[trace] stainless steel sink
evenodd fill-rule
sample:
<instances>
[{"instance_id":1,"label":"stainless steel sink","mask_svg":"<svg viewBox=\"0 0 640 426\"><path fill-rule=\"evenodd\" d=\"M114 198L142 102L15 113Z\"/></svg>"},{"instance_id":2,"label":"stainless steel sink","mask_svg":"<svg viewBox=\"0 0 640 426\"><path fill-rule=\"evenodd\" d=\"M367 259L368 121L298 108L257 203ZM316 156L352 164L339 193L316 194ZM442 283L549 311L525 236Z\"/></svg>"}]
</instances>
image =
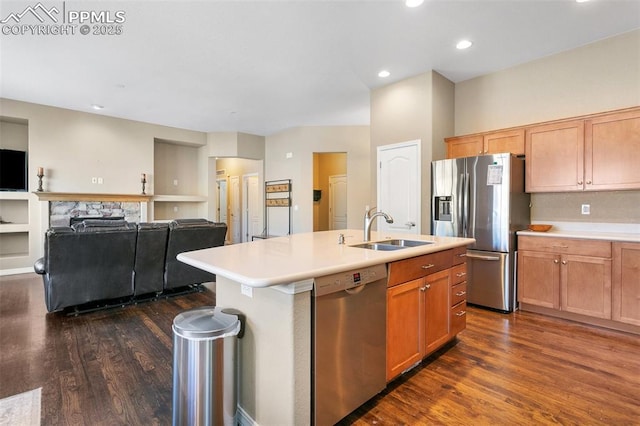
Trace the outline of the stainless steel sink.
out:
<instances>
[{"instance_id":1,"label":"stainless steel sink","mask_svg":"<svg viewBox=\"0 0 640 426\"><path fill-rule=\"evenodd\" d=\"M394 246L403 247L414 247L426 245L434 243L430 241L407 240L405 239L392 239L390 240L385 240L377 242L379 244L386 244Z\"/></svg>"},{"instance_id":2,"label":"stainless steel sink","mask_svg":"<svg viewBox=\"0 0 640 426\"><path fill-rule=\"evenodd\" d=\"M425 241L410 240L400 239L391 239L375 242L367 243L363 243L351 246L351 247L362 248L373 250L384 251L390 251L419 246L433 244L433 242Z\"/></svg>"},{"instance_id":3,"label":"stainless steel sink","mask_svg":"<svg viewBox=\"0 0 640 426\"><path fill-rule=\"evenodd\" d=\"M396 245L376 243L361 243L363 244L359 244L351 246L351 247L362 248L380 251L390 251L403 249L404 247Z\"/></svg>"}]
</instances>

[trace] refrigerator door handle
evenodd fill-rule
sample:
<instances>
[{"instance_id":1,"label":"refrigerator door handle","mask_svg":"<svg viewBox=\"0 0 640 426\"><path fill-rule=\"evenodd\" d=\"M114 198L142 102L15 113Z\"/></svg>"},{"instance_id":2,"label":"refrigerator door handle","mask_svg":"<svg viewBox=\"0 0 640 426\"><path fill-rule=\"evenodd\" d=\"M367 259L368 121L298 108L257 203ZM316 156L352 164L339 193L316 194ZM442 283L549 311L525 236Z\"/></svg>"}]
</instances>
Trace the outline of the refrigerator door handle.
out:
<instances>
[{"instance_id":1,"label":"refrigerator door handle","mask_svg":"<svg viewBox=\"0 0 640 426\"><path fill-rule=\"evenodd\" d=\"M459 206L459 212L460 228L461 232L459 236L464 237L468 237L467 229L468 223L468 196L469 192L468 188L467 175L466 173L461 173L459 181L461 183L457 189L458 193L458 200L460 200Z\"/></svg>"},{"instance_id":2,"label":"refrigerator door handle","mask_svg":"<svg viewBox=\"0 0 640 426\"><path fill-rule=\"evenodd\" d=\"M477 259L481 260L492 261L499 261L501 257L497 256L493 256L479 255L467 253L467 258Z\"/></svg>"}]
</instances>

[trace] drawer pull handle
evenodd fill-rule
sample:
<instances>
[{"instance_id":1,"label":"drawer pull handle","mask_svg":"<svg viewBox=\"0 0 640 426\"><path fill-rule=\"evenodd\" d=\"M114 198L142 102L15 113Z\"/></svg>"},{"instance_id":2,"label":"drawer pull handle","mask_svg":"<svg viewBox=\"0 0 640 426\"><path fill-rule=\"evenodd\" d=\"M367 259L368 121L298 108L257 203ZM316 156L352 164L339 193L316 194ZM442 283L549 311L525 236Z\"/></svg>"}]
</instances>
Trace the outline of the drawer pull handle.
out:
<instances>
[{"instance_id":1,"label":"drawer pull handle","mask_svg":"<svg viewBox=\"0 0 640 426\"><path fill-rule=\"evenodd\" d=\"M426 285L420 288L420 290L424 292L425 291L427 290L425 289L430 289L430 284L426 284Z\"/></svg>"},{"instance_id":2,"label":"drawer pull handle","mask_svg":"<svg viewBox=\"0 0 640 426\"><path fill-rule=\"evenodd\" d=\"M466 253L462 253L460 254L456 255L459 257L466 257Z\"/></svg>"},{"instance_id":3,"label":"drawer pull handle","mask_svg":"<svg viewBox=\"0 0 640 426\"><path fill-rule=\"evenodd\" d=\"M455 315L459 317L464 316L466 313L466 311L462 310L464 311L457 312Z\"/></svg>"},{"instance_id":4,"label":"drawer pull handle","mask_svg":"<svg viewBox=\"0 0 640 426\"><path fill-rule=\"evenodd\" d=\"M558 248L565 249L569 248L569 246L560 244L561 245L551 245L552 248Z\"/></svg>"},{"instance_id":5,"label":"drawer pull handle","mask_svg":"<svg viewBox=\"0 0 640 426\"><path fill-rule=\"evenodd\" d=\"M427 265L422 265L421 268L424 269L429 269L435 266L434 264L429 264Z\"/></svg>"},{"instance_id":6,"label":"drawer pull handle","mask_svg":"<svg viewBox=\"0 0 640 426\"><path fill-rule=\"evenodd\" d=\"M460 273L457 273L456 276L457 277L459 278L464 276L467 274L464 272Z\"/></svg>"},{"instance_id":7,"label":"drawer pull handle","mask_svg":"<svg viewBox=\"0 0 640 426\"><path fill-rule=\"evenodd\" d=\"M457 292L455 295L458 297L460 297L466 295L466 291L459 291L461 292Z\"/></svg>"}]
</instances>

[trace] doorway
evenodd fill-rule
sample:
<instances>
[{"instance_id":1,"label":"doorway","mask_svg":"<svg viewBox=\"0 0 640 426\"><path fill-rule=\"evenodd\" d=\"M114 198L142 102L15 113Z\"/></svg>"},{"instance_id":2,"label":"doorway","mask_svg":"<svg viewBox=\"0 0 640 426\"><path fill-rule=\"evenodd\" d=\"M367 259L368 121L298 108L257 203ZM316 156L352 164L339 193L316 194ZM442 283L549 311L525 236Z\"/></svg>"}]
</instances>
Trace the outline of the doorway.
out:
<instances>
[{"instance_id":1,"label":"doorway","mask_svg":"<svg viewBox=\"0 0 640 426\"><path fill-rule=\"evenodd\" d=\"M263 214L261 193L261 186L259 183L258 173L243 175L243 215L242 213L243 223L242 242L252 241L252 237L262 233L263 225Z\"/></svg>"},{"instance_id":2,"label":"doorway","mask_svg":"<svg viewBox=\"0 0 640 426\"><path fill-rule=\"evenodd\" d=\"M377 162L378 166L377 179L378 184L377 191L378 209L390 214L395 221L390 225L384 221L378 221L378 231L399 232L419 235L421 231L421 164L420 141L415 140L396 144L381 146L377 147Z\"/></svg>"},{"instance_id":3,"label":"doorway","mask_svg":"<svg viewBox=\"0 0 640 426\"><path fill-rule=\"evenodd\" d=\"M313 153L313 232L335 229L345 229L347 222L347 154L343 152L330 152L326 153ZM333 188L331 181L333 177Z\"/></svg>"}]
</instances>

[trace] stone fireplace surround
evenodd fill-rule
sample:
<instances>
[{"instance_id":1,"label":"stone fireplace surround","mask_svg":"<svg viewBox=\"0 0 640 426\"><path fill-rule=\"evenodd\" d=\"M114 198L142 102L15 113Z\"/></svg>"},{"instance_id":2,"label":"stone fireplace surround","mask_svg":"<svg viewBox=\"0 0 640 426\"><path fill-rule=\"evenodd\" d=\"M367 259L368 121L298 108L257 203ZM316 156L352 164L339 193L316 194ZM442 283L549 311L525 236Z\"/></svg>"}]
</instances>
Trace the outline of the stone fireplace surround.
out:
<instances>
[{"instance_id":1,"label":"stone fireplace surround","mask_svg":"<svg viewBox=\"0 0 640 426\"><path fill-rule=\"evenodd\" d=\"M46 215L47 219L46 227L59 226L70 226L71 218L95 218L122 217L129 222L136 223L148 221L148 203L152 196L144 194L104 194L70 193L35 192L40 201L49 201Z\"/></svg>"}]
</instances>

